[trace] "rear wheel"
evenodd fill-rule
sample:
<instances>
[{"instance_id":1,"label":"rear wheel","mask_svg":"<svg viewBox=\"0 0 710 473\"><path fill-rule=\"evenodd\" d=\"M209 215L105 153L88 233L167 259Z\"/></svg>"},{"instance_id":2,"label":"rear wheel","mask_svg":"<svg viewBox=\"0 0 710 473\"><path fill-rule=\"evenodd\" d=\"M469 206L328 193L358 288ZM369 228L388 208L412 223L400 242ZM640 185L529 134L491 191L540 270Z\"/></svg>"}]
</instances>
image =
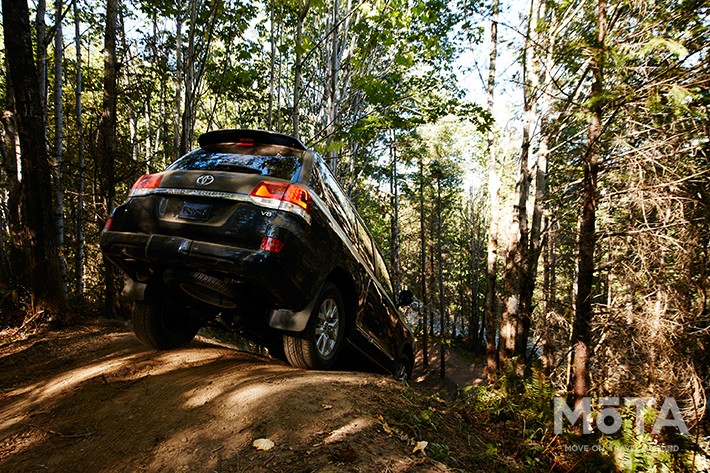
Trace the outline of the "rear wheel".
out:
<instances>
[{"instance_id":1,"label":"rear wheel","mask_svg":"<svg viewBox=\"0 0 710 473\"><path fill-rule=\"evenodd\" d=\"M407 382L410 380L412 372L412 366L410 361L406 355L401 355L394 368L393 373L396 380L402 382Z\"/></svg>"},{"instance_id":2,"label":"rear wheel","mask_svg":"<svg viewBox=\"0 0 710 473\"><path fill-rule=\"evenodd\" d=\"M326 283L311 315L309 323L301 337L288 335L283 336L284 351L288 361L292 366L309 369L327 369L333 366L344 343L346 317L343 300L338 288L331 283Z\"/></svg>"},{"instance_id":3,"label":"rear wheel","mask_svg":"<svg viewBox=\"0 0 710 473\"><path fill-rule=\"evenodd\" d=\"M200 327L199 320L190 316L184 309L175 304L164 301L159 297L152 297L142 301L134 301L132 313L132 322L134 332L141 342L150 347L158 349L172 349L187 345L196 335Z\"/></svg>"}]
</instances>

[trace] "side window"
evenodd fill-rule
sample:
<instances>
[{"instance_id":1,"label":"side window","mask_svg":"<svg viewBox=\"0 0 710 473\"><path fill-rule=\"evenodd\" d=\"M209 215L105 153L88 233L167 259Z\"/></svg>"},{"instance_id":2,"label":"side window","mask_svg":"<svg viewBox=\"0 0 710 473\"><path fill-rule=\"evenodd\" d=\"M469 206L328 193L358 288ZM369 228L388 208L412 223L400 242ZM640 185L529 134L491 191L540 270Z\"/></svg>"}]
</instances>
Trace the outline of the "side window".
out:
<instances>
[{"instance_id":1,"label":"side window","mask_svg":"<svg viewBox=\"0 0 710 473\"><path fill-rule=\"evenodd\" d=\"M323 180L323 197L327 201L333 215L345 232L352 243L356 242L355 219L355 215L351 207L350 203L337 182L321 159L317 159L317 164L318 170Z\"/></svg>"},{"instance_id":2,"label":"side window","mask_svg":"<svg viewBox=\"0 0 710 473\"><path fill-rule=\"evenodd\" d=\"M308 183L309 187L311 187L319 197L323 198L323 188L322 177L318 166L313 166L313 170L311 174L311 177Z\"/></svg>"},{"instance_id":3,"label":"side window","mask_svg":"<svg viewBox=\"0 0 710 473\"><path fill-rule=\"evenodd\" d=\"M387 292L391 296L393 295L393 291L392 284L390 280L387 268L383 259L379 251L377 249L374 253L375 261L376 272L377 276Z\"/></svg>"},{"instance_id":4,"label":"side window","mask_svg":"<svg viewBox=\"0 0 710 473\"><path fill-rule=\"evenodd\" d=\"M367 264L370 270L374 270L373 255L373 243L370 235L366 228L360 219L356 217L357 235L357 245Z\"/></svg>"}]
</instances>

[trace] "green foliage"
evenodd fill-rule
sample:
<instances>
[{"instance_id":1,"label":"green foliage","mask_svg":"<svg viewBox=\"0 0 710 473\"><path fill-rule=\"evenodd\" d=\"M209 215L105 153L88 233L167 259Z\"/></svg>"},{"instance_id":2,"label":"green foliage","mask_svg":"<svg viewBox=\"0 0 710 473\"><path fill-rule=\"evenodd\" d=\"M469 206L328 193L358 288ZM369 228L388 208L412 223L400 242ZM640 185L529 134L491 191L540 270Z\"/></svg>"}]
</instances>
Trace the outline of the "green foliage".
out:
<instances>
[{"instance_id":1,"label":"green foliage","mask_svg":"<svg viewBox=\"0 0 710 473\"><path fill-rule=\"evenodd\" d=\"M548 471L555 465L566 470L570 469L581 472L612 471L638 472L647 471L665 472L676 471L690 471L694 460L697 467L705 464L706 458L696 452L697 447L687 438L665 438L649 433L657 414L655 410L646 407L644 414L647 430L639 435L635 429L635 409L630 407L619 408L622 419L622 427L619 433L612 435L602 435L598 432L577 437L569 427L560 437L553 433L553 400L558 394L543 372L534 367L531 376L521 379L512 371L501 376L497 383L469 389L455 404L458 413L471 422L472 427L499 433L498 442L486 444L486 452L490 455L511 455L523 471Z\"/></svg>"}]
</instances>

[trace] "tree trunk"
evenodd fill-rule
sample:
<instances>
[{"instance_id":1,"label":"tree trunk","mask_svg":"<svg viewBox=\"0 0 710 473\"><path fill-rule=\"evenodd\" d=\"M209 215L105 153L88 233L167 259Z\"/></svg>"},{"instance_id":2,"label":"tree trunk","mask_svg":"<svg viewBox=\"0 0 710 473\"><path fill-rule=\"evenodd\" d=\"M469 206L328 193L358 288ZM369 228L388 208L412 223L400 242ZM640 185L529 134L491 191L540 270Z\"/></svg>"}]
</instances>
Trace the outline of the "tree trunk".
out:
<instances>
[{"instance_id":1,"label":"tree trunk","mask_svg":"<svg viewBox=\"0 0 710 473\"><path fill-rule=\"evenodd\" d=\"M29 280L18 280L23 274L23 268L27 265L22 245L22 234L20 209L22 204L22 191L19 178L17 147L18 143L17 122L16 117L11 110L15 109L11 80L8 74L8 86L7 109L2 114L3 138L3 147L4 151L2 165L7 180L4 184L7 194L6 208L7 212L5 213L7 221L2 223L7 224L9 240L4 252L6 259L5 266L2 276L7 283L14 285L29 285Z\"/></svg>"},{"instance_id":2,"label":"tree trunk","mask_svg":"<svg viewBox=\"0 0 710 473\"><path fill-rule=\"evenodd\" d=\"M428 370L429 365L428 348L428 329L427 316L428 310L426 261L426 230L425 225L426 221L425 216L424 199L424 160L423 155L419 155L419 190L420 224L420 270L421 292L421 307L419 311L423 313L422 330L422 339L423 363L425 371Z\"/></svg>"},{"instance_id":3,"label":"tree trunk","mask_svg":"<svg viewBox=\"0 0 710 473\"><path fill-rule=\"evenodd\" d=\"M547 236L544 241L543 256L543 299L541 308L542 326L542 363L546 373L549 374L554 366L554 350L552 333L550 329L550 313L554 300L555 252L555 234L550 226L549 220L545 216L545 225L548 229Z\"/></svg>"},{"instance_id":4,"label":"tree trunk","mask_svg":"<svg viewBox=\"0 0 710 473\"><path fill-rule=\"evenodd\" d=\"M78 156L77 158L79 173L77 195L76 234L76 244L75 267L76 277L75 290L77 295L81 297L84 293L83 274L84 250L84 233L83 229L84 213L85 162L84 151L83 121L82 116L82 83L83 79L82 70L81 39L80 20L78 12L77 2L74 0L73 5L75 21L76 74L76 86L75 90L76 102L76 116Z\"/></svg>"},{"instance_id":5,"label":"tree trunk","mask_svg":"<svg viewBox=\"0 0 710 473\"><path fill-rule=\"evenodd\" d=\"M63 253L65 234L63 190L63 88L63 54L64 50L63 41L62 12L63 7L62 0L55 0L56 28L54 39L55 52L54 77L54 110L55 132L55 160L54 165L55 177L54 181L55 203L55 217L57 224L57 242L60 254L61 269L64 292L67 288L67 276Z\"/></svg>"},{"instance_id":6,"label":"tree trunk","mask_svg":"<svg viewBox=\"0 0 710 473\"><path fill-rule=\"evenodd\" d=\"M196 60L195 43L195 34L197 27L197 0L189 0L190 16L190 22L188 30L188 44L187 55L184 62L185 91L184 104L184 109L182 115L182 123L180 139L180 145L178 155L182 156L188 152L192 146L193 134L194 112L196 91L195 76L195 64Z\"/></svg>"},{"instance_id":7,"label":"tree trunk","mask_svg":"<svg viewBox=\"0 0 710 473\"><path fill-rule=\"evenodd\" d=\"M33 310L45 309L54 312L62 312L66 303L66 296L63 290L57 241L56 223L53 212L51 173L45 142L46 128L44 108L42 104L36 65L33 56L29 11L25 0L2 0L5 49L16 103L21 154L22 178L21 182L24 243L28 251L29 263L25 270L29 276L31 293L33 297Z\"/></svg>"},{"instance_id":8,"label":"tree trunk","mask_svg":"<svg viewBox=\"0 0 710 473\"><path fill-rule=\"evenodd\" d=\"M102 211L99 217L101 228L108 219L114 206L115 194L115 174L114 165L116 154L117 94L116 36L117 32L118 0L107 0L106 7L106 25L104 41L104 53L102 114L99 122L96 143L96 153L100 177L101 195L103 196ZM105 296L105 313L110 316L115 315L118 301L117 294L117 273L112 263L104 258Z\"/></svg>"},{"instance_id":9,"label":"tree trunk","mask_svg":"<svg viewBox=\"0 0 710 473\"><path fill-rule=\"evenodd\" d=\"M543 207L547 192L547 174L548 134L546 122L544 115L541 121L541 136L536 163L535 191L534 206L530 231L529 248L526 254L525 269L525 276L522 281L521 288L520 318L522 326L518 333L519 338L516 342L516 349L520 354L525 354L525 349L529 335L533 305L532 301L537 277L539 257L542 249L542 227Z\"/></svg>"},{"instance_id":10,"label":"tree trunk","mask_svg":"<svg viewBox=\"0 0 710 473\"><path fill-rule=\"evenodd\" d=\"M469 195L470 205L470 215L472 226L470 245L471 245L471 286L472 290L471 307L471 311L469 321L469 344L470 348L473 353L478 353L479 349L478 338L478 329L480 321L479 301L480 299L479 259L480 251L480 224L475 213L473 192Z\"/></svg>"},{"instance_id":11,"label":"tree trunk","mask_svg":"<svg viewBox=\"0 0 710 473\"><path fill-rule=\"evenodd\" d=\"M541 249L541 244L543 205L546 196L547 174L547 158L548 152L547 141L549 137L546 114L548 109L543 104L542 111L540 140L535 165L535 194L533 208L532 222L529 232L528 244L524 248L520 289L519 324L516 336L515 353L520 356L520 363L525 361L533 307L532 300L537 277L538 262ZM534 124L536 117L534 103L546 103L546 99L542 98L551 82L551 74L546 75L547 79L541 92L539 88L540 77L543 72L540 59L540 47L539 22L545 20L546 10L546 1L532 1L530 37L531 48L529 67L530 73L529 83L531 99L530 126ZM547 55L551 54L553 45L549 45ZM528 173L529 179L533 177Z\"/></svg>"},{"instance_id":12,"label":"tree trunk","mask_svg":"<svg viewBox=\"0 0 710 473\"><path fill-rule=\"evenodd\" d=\"M303 24L310 8L310 0L305 0L305 2L301 7L298 12L296 27L296 40L295 47L296 55L294 71L294 79L293 102L292 118L293 136L300 139L300 97L301 99L303 56Z\"/></svg>"},{"instance_id":13,"label":"tree trunk","mask_svg":"<svg viewBox=\"0 0 710 473\"><path fill-rule=\"evenodd\" d=\"M391 266L394 286L395 296L400 292L400 266L399 243L399 206L398 183L397 157L396 142L396 134L392 129L392 140L390 148L391 158L391 173L390 188L392 196L392 209L393 211L391 219Z\"/></svg>"},{"instance_id":14,"label":"tree trunk","mask_svg":"<svg viewBox=\"0 0 710 473\"><path fill-rule=\"evenodd\" d=\"M178 0L177 4L176 27L176 43L175 47L176 63L175 107L174 116L174 147L173 154L176 159L180 157L181 135L181 119L183 71L182 44L182 1Z\"/></svg>"},{"instance_id":15,"label":"tree trunk","mask_svg":"<svg viewBox=\"0 0 710 473\"><path fill-rule=\"evenodd\" d=\"M36 11L36 31L37 57L36 61L37 65L37 75L39 86L39 94L41 106L46 119L47 82L47 29L45 17L46 15L46 0L38 0Z\"/></svg>"},{"instance_id":16,"label":"tree trunk","mask_svg":"<svg viewBox=\"0 0 710 473\"><path fill-rule=\"evenodd\" d=\"M603 74L607 20L606 12L607 6L606 0L599 0L597 4L596 25L596 39L593 49L590 65L592 73L592 81L590 97L590 116L587 131L587 149L584 157L583 170L581 210L578 235L577 276L576 284L577 288L572 338L573 348L573 393L575 401L575 407L581 409L581 403L589 392L589 366L592 316L593 279L595 268L594 257L596 234L595 228L597 200L597 180L600 158L600 141L602 129L604 82Z\"/></svg>"},{"instance_id":17,"label":"tree trunk","mask_svg":"<svg viewBox=\"0 0 710 473\"><path fill-rule=\"evenodd\" d=\"M324 87L327 99L326 104L326 121L325 125L326 139L326 148L328 151L328 163L335 174L337 172L338 164L338 151L332 147L335 131L335 126L338 114L338 99L337 95L340 71L340 67L342 52L338 35L339 17L340 14L339 9L340 0L333 0L333 5L331 17L331 26L328 30L331 36L330 47L328 64L329 68Z\"/></svg>"},{"instance_id":18,"label":"tree trunk","mask_svg":"<svg viewBox=\"0 0 710 473\"><path fill-rule=\"evenodd\" d=\"M435 275L435 270L436 266L435 261L435 255L436 251L435 244L432 240L429 252L429 287L433 290L437 287ZM429 318L429 335L433 338L435 334L434 327L434 314L432 313ZM429 232L432 237L436 234L435 220L432 216L430 220L430 230ZM434 305L435 301L434 295L437 293L432 293L432 306Z\"/></svg>"},{"instance_id":19,"label":"tree trunk","mask_svg":"<svg viewBox=\"0 0 710 473\"><path fill-rule=\"evenodd\" d=\"M8 198L7 203L8 209L7 218L11 236L19 234L21 222L20 212L21 202L21 190L18 166L17 146L18 142L16 116L10 111L15 109L14 100L8 100L8 109L4 111L2 115L3 133L5 153L3 163L3 169L8 180L6 189L8 193ZM13 238L13 240L19 242L19 239Z\"/></svg>"},{"instance_id":20,"label":"tree trunk","mask_svg":"<svg viewBox=\"0 0 710 473\"><path fill-rule=\"evenodd\" d=\"M497 169L494 142L494 131L490 129L487 138L488 178L488 186L490 213L490 223L488 239L486 278L485 316L486 320L486 336L487 372L489 377L493 376L498 369L498 354L496 346L497 319L496 310L496 290L498 238L500 180ZM489 72L487 86L487 106L489 113L493 114L497 52L497 37L499 4L499 0L493 0L491 23L491 46L489 64Z\"/></svg>"},{"instance_id":21,"label":"tree trunk","mask_svg":"<svg viewBox=\"0 0 710 473\"><path fill-rule=\"evenodd\" d=\"M277 27L278 46L277 51L279 51L278 58L277 73L276 80L277 84L276 91L276 131L280 133L283 132L281 112L281 88L283 55L281 52L281 48L283 45L283 34L284 26L283 21L279 21ZM283 20L283 8L280 6L281 18Z\"/></svg>"},{"instance_id":22,"label":"tree trunk","mask_svg":"<svg viewBox=\"0 0 710 473\"><path fill-rule=\"evenodd\" d=\"M275 16L275 0L270 0L270 56L269 79L269 93L268 102L267 125L267 130L272 130L273 128L274 88L275 90L275 67L276 49L275 26L276 19Z\"/></svg>"},{"instance_id":23,"label":"tree trunk","mask_svg":"<svg viewBox=\"0 0 710 473\"><path fill-rule=\"evenodd\" d=\"M438 273L439 304L440 320L440 378L444 379L446 375L446 366L445 362L446 352L445 346L446 330L446 320L444 296L443 281L443 257L442 242L443 238L442 229L441 189L441 169L437 174L437 227Z\"/></svg>"},{"instance_id":24,"label":"tree trunk","mask_svg":"<svg viewBox=\"0 0 710 473\"><path fill-rule=\"evenodd\" d=\"M521 301L523 281L531 276L525 273L528 249L528 233L527 202L531 177L528 163L531 143L531 129L535 121L535 96L537 89L537 74L533 65L534 48L536 43L537 10L537 0L532 0L529 17L522 68L523 80L523 98L524 114L520 160L519 178L516 187L509 242L506 252L506 261L504 277L504 289L505 299L502 316L499 347L499 356L502 361L517 355L520 363L525 352L527 340L522 340L522 318Z\"/></svg>"}]
</instances>

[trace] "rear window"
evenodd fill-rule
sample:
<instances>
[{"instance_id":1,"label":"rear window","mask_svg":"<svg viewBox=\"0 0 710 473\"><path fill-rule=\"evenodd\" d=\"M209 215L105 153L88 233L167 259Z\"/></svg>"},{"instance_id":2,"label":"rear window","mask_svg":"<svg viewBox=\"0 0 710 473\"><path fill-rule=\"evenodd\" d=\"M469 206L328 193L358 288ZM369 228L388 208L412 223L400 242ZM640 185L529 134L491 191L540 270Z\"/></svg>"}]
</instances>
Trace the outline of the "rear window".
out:
<instances>
[{"instance_id":1,"label":"rear window","mask_svg":"<svg viewBox=\"0 0 710 473\"><path fill-rule=\"evenodd\" d=\"M198 149L187 154L168 167L168 170L183 170L222 171L262 175L292 181L298 180L303 161L303 151L279 145L261 145L249 147L245 147L228 144L220 144Z\"/></svg>"}]
</instances>

